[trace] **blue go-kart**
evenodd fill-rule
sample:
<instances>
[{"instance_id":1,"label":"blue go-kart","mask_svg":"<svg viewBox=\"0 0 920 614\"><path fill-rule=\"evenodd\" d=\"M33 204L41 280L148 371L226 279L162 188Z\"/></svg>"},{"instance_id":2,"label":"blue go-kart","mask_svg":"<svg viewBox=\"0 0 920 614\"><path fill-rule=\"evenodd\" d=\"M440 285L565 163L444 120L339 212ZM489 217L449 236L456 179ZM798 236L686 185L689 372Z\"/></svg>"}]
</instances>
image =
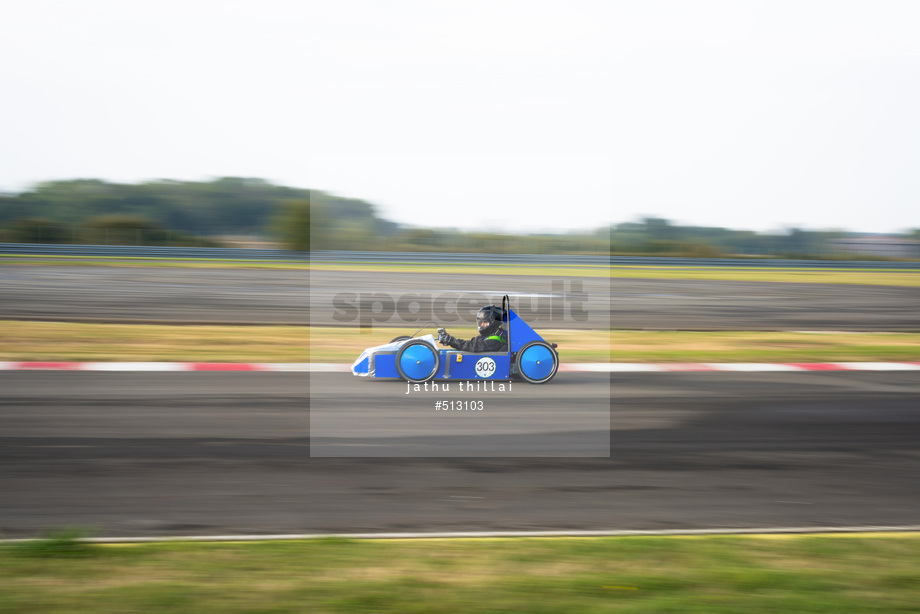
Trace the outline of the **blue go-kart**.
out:
<instances>
[{"instance_id":1,"label":"blue go-kart","mask_svg":"<svg viewBox=\"0 0 920 614\"><path fill-rule=\"evenodd\" d=\"M439 348L433 335L397 337L387 344L366 349L351 367L353 375L374 378L396 378L418 383L434 380L509 380L516 376L532 384L543 384L553 379L560 365L555 343L549 344L510 308L510 299L506 294L502 301L502 327L508 342L508 351L479 353Z\"/></svg>"}]
</instances>

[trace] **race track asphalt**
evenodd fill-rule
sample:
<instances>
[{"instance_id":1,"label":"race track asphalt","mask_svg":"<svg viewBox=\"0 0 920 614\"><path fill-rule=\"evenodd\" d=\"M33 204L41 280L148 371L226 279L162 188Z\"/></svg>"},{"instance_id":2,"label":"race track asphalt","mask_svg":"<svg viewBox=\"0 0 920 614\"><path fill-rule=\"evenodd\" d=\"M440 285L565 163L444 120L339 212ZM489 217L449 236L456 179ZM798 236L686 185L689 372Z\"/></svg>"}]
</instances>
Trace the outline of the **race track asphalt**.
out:
<instances>
[{"instance_id":1,"label":"race track asphalt","mask_svg":"<svg viewBox=\"0 0 920 614\"><path fill-rule=\"evenodd\" d=\"M168 373L0 372L0 531L6 537L26 537L61 526L91 527L104 536L208 535L337 532L605 529L675 529L919 524L920 493L920 378L915 372L691 373L561 374L546 387L525 388L523 394L577 384L589 399L610 391L610 458L310 458L308 393L351 386L350 394L372 404L395 391L337 374L270 373ZM558 400L560 412L579 410L581 396Z\"/></svg>"},{"instance_id":2,"label":"race track asphalt","mask_svg":"<svg viewBox=\"0 0 920 614\"><path fill-rule=\"evenodd\" d=\"M690 280L621 279L478 274L328 272L285 270L19 266L0 266L0 318L78 321L240 324L308 324L332 325L355 326L361 323L354 312L336 307L334 301L356 304L355 295L387 294L395 302L408 294L420 294L428 299L467 300L474 304L499 301L504 292L513 295L515 309L530 323L544 328L706 330L813 330L920 331L920 288L905 287ZM396 315L372 324L411 327L419 317ZM553 304L549 295L585 296L586 302ZM442 325L457 325L435 316Z\"/></svg>"}]
</instances>

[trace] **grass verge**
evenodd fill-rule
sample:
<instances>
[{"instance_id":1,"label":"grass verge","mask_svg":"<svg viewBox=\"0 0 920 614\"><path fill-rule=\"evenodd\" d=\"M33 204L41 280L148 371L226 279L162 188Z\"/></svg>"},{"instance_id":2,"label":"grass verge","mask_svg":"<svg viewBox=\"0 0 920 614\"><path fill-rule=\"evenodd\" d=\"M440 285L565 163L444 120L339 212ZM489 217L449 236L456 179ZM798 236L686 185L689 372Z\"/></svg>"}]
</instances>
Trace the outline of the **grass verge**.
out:
<instances>
[{"instance_id":1,"label":"grass verge","mask_svg":"<svg viewBox=\"0 0 920 614\"><path fill-rule=\"evenodd\" d=\"M131 267L182 268L206 268L281 269L306 270L310 267L307 262L297 261L250 260L193 258L168 258L146 257L125 258L119 257L67 255L68 256L0 254L0 265L39 266L86 266Z\"/></svg>"},{"instance_id":2,"label":"grass verge","mask_svg":"<svg viewBox=\"0 0 920 614\"><path fill-rule=\"evenodd\" d=\"M661 268L617 268L611 268L611 278L663 279L785 283L798 283L920 287L920 270L914 271L883 269L864 269L856 270L809 268L805 269L793 268L769 268L735 269L707 268L703 267L675 269Z\"/></svg>"},{"instance_id":3,"label":"grass verge","mask_svg":"<svg viewBox=\"0 0 920 614\"><path fill-rule=\"evenodd\" d=\"M285 612L532 612L915 612L920 584L920 536L908 535L793 536L776 539L731 536L679 538L665 537L368 541L338 539L292 542L92 546L92 554L77 561L63 555L25 556L10 546L0 546L0 611L22 613L162 611L208 613Z\"/></svg>"},{"instance_id":4,"label":"grass verge","mask_svg":"<svg viewBox=\"0 0 920 614\"><path fill-rule=\"evenodd\" d=\"M558 277L599 277L645 279L732 281L902 286L911 287L920 287L920 270L886 269L835 269L816 266L812 268L781 268L763 267L735 268L707 267L559 266L547 267L536 265L484 265L480 264L458 265L379 265L329 264L312 264L310 269L314 271L345 271L462 274L526 275Z\"/></svg>"},{"instance_id":5,"label":"grass verge","mask_svg":"<svg viewBox=\"0 0 920 614\"><path fill-rule=\"evenodd\" d=\"M284 262L249 260L140 258L131 259L89 256L40 256L0 255L0 265L159 267L272 269L281 270L380 272L459 274L524 275L560 277L595 277L690 280L808 283L920 287L920 270L886 269L881 263L878 268L852 270L821 267L820 263L808 268L753 267L745 268L688 267L592 266L577 265L567 266L515 265L474 263L464 264L372 264Z\"/></svg>"},{"instance_id":6,"label":"grass verge","mask_svg":"<svg viewBox=\"0 0 920 614\"><path fill-rule=\"evenodd\" d=\"M356 328L263 326L255 327L97 324L46 322L0 321L0 361L52 360L82 361L312 362L351 362L367 347L383 344L395 337L413 332L403 328L375 328L366 332ZM920 361L920 333L827 333L599 331L542 330L545 339L558 344L562 362L837 362L860 361Z\"/></svg>"}]
</instances>

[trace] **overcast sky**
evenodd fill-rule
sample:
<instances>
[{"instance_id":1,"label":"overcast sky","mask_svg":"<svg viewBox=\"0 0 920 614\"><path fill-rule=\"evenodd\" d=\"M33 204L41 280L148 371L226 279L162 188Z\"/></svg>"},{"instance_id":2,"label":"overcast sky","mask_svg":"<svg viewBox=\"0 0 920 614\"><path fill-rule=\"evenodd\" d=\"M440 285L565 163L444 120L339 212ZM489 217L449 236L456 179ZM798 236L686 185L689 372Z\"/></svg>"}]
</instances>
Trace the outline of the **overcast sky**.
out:
<instances>
[{"instance_id":1,"label":"overcast sky","mask_svg":"<svg viewBox=\"0 0 920 614\"><path fill-rule=\"evenodd\" d=\"M881 232L920 226L920 1L759 1L435 1L429 0L215 1L34 0L2 3L0 23L0 190L20 191L39 181L85 177L131 182L160 178L202 180L231 174L369 200L388 219L411 224L516 231L586 228L653 215L684 223L764 230L793 226Z\"/></svg>"}]
</instances>

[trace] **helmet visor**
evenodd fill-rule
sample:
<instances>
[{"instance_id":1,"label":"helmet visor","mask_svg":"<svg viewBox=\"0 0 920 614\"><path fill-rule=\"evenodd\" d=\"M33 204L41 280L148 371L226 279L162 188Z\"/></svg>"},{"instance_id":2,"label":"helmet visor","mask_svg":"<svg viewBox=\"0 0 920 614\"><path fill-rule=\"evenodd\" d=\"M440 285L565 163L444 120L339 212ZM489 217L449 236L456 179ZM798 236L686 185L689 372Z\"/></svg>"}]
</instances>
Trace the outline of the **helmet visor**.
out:
<instances>
[{"instance_id":1,"label":"helmet visor","mask_svg":"<svg viewBox=\"0 0 920 614\"><path fill-rule=\"evenodd\" d=\"M478 329L482 330L487 328L496 322L500 322L501 317L495 310L488 308L481 308L477 314L477 321Z\"/></svg>"}]
</instances>

